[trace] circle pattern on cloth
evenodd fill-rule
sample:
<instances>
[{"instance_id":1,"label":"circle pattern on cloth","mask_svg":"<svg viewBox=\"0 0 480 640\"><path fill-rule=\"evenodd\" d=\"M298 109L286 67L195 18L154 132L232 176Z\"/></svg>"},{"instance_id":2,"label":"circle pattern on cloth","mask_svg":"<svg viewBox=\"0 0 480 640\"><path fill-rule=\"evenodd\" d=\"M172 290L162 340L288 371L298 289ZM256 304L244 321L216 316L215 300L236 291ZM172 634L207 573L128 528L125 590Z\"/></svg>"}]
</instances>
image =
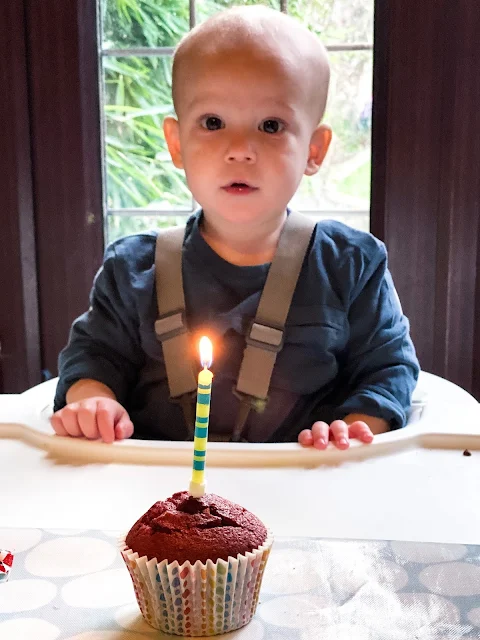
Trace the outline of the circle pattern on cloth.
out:
<instances>
[{"instance_id":1,"label":"circle pattern on cloth","mask_svg":"<svg viewBox=\"0 0 480 640\"><path fill-rule=\"evenodd\" d=\"M0 603L0 613L13 613L34 610L46 605L55 598L57 591L57 587L49 581L36 579L22 579L20 580L10 580L4 584L0 585L1 592Z\"/></svg>"},{"instance_id":2,"label":"circle pattern on cloth","mask_svg":"<svg viewBox=\"0 0 480 640\"><path fill-rule=\"evenodd\" d=\"M44 577L64 577L82 575L96 571L100 571L111 565L117 557L117 549L106 541L91 537L61 537L40 544L28 554L25 560L25 567L32 575Z\"/></svg>"},{"instance_id":3,"label":"circle pattern on cloth","mask_svg":"<svg viewBox=\"0 0 480 640\"><path fill-rule=\"evenodd\" d=\"M376 546L368 547L359 543L345 544L343 548L335 544L328 543L323 547L319 546L309 571L317 571L321 578L320 595L330 598L333 604L340 605L345 599L357 593L364 585L377 580L377 575L384 563L382 548ZM383 574L385 581L393 576L393 572L384 567Z\"/></svg>"},{"instance_id":4,"label":"circle pattern on cloth","mask_svg":"<svg viewBox=\"0 0 480 640\"><path fill-rule=\"evenodd\" d=\"M61 592L62 597L66 604L73 607L81 607L98 609L109 607L126 605L135 601L135 597L130 577L127 571L123 568L98 572L77 578L64 585Z\"/></svg>"},{"instance_id":5,"label":"circle pattern on cloth","mask_svg":"<svg viewBox=\"0 0 480 640\"><path fill-rule=\"evenodd\" d=\"M15 619L0 622L0 638L20 640L56 640L62 631L59 628L48 622L39 618L19 618Z\"/></svg>"},{"instance_id":6,"label":"circle pattern on cloth","mask_svg":"<svg viewBox=\"0 0 480 640\"><path fill-rule=\"evenodd\" d=\"M393 624L400 624L399 628L405 628L412 632L424 628L440 631L441 626L455 625L459 623L460 615L458 608L450 601L440 596L427 593L402 593L396 595L401 604L401 609L398 621L392 620ZM414 637L414 633L409 637Z\"/></svg>"},{"instance_id":7,"label":"circle pattern on cloth","mask_svg":"<svg viewBox=\"0 0 480 640\"><path fill-rule=\"evenodd\" d=\"M468 614L468 619L471 623L472 624L477 627L480 627L480 607L476 607L478 608L471 609Z\"/></svg>"},{"instance_id":8,"label":"circle pattern on cloth","mask_svg":"<svg viewBox=\"0 0 480 640\"><path fill-rule=\"evenodd\" d=\"M395 555L404 560L424 564L428 564L440 562L449 562L461 559L467 554L467 549L465 545L459 544L443 544L431 543L409 542L391 542L391 547Z\"/></svg>"},{"instance_id":9,"label":"circle pattern on cloth","mask_svg":"<svg viewBox=\"0 0 480 640\"><path fill-rule=\"evenodd\" d=\"M397 591L408 585L408 574L402 567L390 561L381 559L380 549L363 554L358 553L354 560L348 553L341 555L337 549L327 545L315 554L299 550L291 549L272 550L272 554L266 569L262 585L262 592L276 595L302 593L318 587L320 595L331 596L337 604L354 593L366 582L373 579L393 591Z\"/></svg>"},{"instance_id":10,"label":"circle pattern on cloth","mask_svg":"<svg viewBox=\"0 0 480 640\"><path fill-rule=\"evenodd\" d=\"M266 622L273 625L286 627L294 629L313 628L324 625L326 612L321 610L331 611L332 603L330 599L326 597L318 597L309 595L295 596L288 596L278 597L267 602L259 606L258 611L259 616Z\"/></svg>"},{"instance_id":11,"label":"circle pattern on cloth","mask_svg":"<svg viewBox=\"0 0 480 640\"><path fill-rule=\"evenodd\" d=\"M0 534L1 548L10 550L14 554L28 550L38 544L42 537L42 531L38 529L16 529L0 528Z\"/></svg>"},{"instance_id":12,"label":"circle pattern on cloth","mask_svg":"<svg viewBox=\"0 0 480 640\"><path fill-rule=\"evenodd\" d=\"M389 638L388 631L393 625L391 618L400 608L397 594L391 589L386 589L373 579L364 584L351 598L340 607L335 608L329 611L328 626L331 628L338 624L348 624L363 629L368 628L373 638ZM322 623L326 625L327 620Z\"/></svg>"},{"instance_id":13,"label":"circle pattern on cloth","mask_svg":"<svg viewBox=\"0 0 480 640\"><path fill-rule=\"evenodd\" d=\"M439 595L452 596L467 596L480 595L480 567L464 562L450 562L452 563L439 564L426 567L419 573L419 581L430 591Z\"/></svg>"},{"instance_id":14,"label":"circle pattern on cloth","mask_svg":"<svg viewBox=\"0 0 480 640\"><path fill-rule=\"evenodd\" d=\"M387 560L380 560L374 568L375 579L382 587L387 588L395 592L400 590L406 587L409 581L409 577L407 571L399 565L394 562Z\"/></svg>"},{"instance_id":15,"label":"circle pattern on cloth","mask_svg":"<svg viewBox=\"0 0 480 640\"><path fill-rule=\"evenodd\" d=\"M158 633L158 631L149 625L142 616L137 604L130 604L132 605L127 605L117 610L115 614L115 620L121 627L127 630L144 633Z\"/></svg>"},{"instance_id":16,"label":"circle pattern on cloth","mask_svg":"<svg viewBox=\"0 0 480 640\"><path fill-rule=\"evenodd\" d=\"M314 555L304 551L293 549L282 549L276 550L274 546L271 552L270 559L266 566L261 589L263 593L278 594L292 594L305 592L317 586L321 583L321 577L314 568L316 563Z\"/></svg>"},{"instance_id":17,"label":"circle pattern on cloth","mask_svg":"<svg viewBox=\"0 0 480 640\"><path fill-rule=\"evenodd\" d=\"M326 628L334 628L340 624L349 624L356 628L369 630L372 640L380 638L384 640L410 640L420 633L419 638L436 638L441 628L450 629L459 622L459 611L453 603L439 596L426 593L394 593L384 589L378 584L370 583L365 585L357 594L342 606L325 610L322 618L318 616L317 621L322 631Z\"/></svg>"}]
</instances>

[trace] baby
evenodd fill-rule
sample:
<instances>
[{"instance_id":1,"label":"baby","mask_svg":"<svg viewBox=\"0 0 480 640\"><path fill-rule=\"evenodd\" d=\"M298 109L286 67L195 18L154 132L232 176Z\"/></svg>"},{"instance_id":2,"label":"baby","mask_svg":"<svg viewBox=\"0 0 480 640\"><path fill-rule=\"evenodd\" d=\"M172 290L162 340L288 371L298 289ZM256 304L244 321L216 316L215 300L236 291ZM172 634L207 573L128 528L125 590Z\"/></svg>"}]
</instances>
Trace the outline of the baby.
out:
<instances>
[{"instance_id":1,"label":"baby","mask_svg":"<svg viewBox=\"0 0 480 640\"><path fill-rule=\"evenodd\" d=\"M288 205L304 174L312 176L320 169L333 134L322 122L328 93L329 66L325 49L315 36L292 18L259 5L226 10L193 29L180 43L174 54L172 89L176 117L165 118L164 133L174 166L185 171L188 186L201 208L186 224L182 261L187 326L192 337L211 335L216 346L210 428L213 437L229 438L240 401L231 391L237 379L248 333L289 212ZM419 368L409 333L388 269L385 246L372 236L336 222L320 222L314 229L287 318L283 345L275 361L265 410L250 413L241 435L247 441L293 441L323 449L330 440L343 450L354 437L368 444L376 434L404 426ZM59 358L60 377L51 422L56 434L110 441L127 437L183 440L189 433L181 407L171 401L161 343L156 339L155 232L125 237L109 246L93 287L90 310L74 322L69 341Z\"/></svg>"}]
</instances>

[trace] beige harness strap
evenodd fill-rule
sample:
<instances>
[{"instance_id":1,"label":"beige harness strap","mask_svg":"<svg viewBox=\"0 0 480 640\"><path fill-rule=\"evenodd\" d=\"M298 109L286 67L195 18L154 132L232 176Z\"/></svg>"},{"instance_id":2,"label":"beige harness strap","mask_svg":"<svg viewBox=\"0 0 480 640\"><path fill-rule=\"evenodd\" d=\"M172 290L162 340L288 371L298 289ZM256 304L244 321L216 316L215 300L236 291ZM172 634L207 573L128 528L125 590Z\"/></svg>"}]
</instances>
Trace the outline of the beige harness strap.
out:
<instances>
[{"instance_id":1,"label":"beige harness strap","mask_svg":"<svg viewBox=\"0 0 480 640\"><path fill-rule=\"evenodd\" d=\"M232 438L233 442L240 439L251 409L262 411L266 406L271 377L276 358L283 345L285 323L303 262L309 245L315 222L303 215L292 211L288 216L281 234L278 246L268 273L255 318L246 337L246 345L236 387L233 391L241 400ZM162 344L171 399L179 401L182 406L191 438L194 428L194 416L192 400L196 390L196 381L191 367L192 358L185 318L185 305L182 274L182 253L185 228L180 226L158 232L156 247L156 286L159 317L155 324L156 337Z\"/></svg>"},{"instance_id":2,"label":"beige harness strap","mask_svg":"<svg viewBox=\"0 0 480 640\"><path fill-rule=\"evenodd\" d=\"M236 441L240 439L251 408L261 412L266 406L271 377L277 355L283 346L285 324L302 265L307 251L315 224L313 220L292 210L284 225L274 257L270 267L254 320L246 339L246 345L235 392L241 400L241 404L232 439Z\"/></svg>"},{"instance_id":3,"label":"beige harness strap","mask_svg":"<svg viewBox=\"0 0 480 640\"><path fill-rule=\"evenodd\" d=\"M176 227L158 232L155 257L157 303L159 316L155 323L155 331L158 339L162 344L163 352L171 399L180 403L184 413L189 436L193 436L195 419L192 401L197 388L196 380L192 368L192 358L189 335L185 320L185 304L183 287L182 264L183 243L185 231L185 227Z\"/></svg>"}]
</instances>

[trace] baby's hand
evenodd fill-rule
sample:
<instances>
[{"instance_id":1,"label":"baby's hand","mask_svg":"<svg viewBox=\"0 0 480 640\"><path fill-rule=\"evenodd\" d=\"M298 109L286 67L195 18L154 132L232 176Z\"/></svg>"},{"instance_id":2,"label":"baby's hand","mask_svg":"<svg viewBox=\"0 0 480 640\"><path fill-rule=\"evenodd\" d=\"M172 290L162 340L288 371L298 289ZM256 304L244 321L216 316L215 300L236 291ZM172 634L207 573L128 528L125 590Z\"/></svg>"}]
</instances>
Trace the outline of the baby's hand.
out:
<instances>
[{"instance_id":1,"label":"baby's hand","mask_svg":"<svg viewBox=\"0 0 480 640\"><path fill-rule=\"evenodd\" d=\"M56 434L60 436L85 437L92 440L101 439L107 443L130 437L133 433L134 428L127 412L121 404L111 398L101 397L92 397L68 404L62 409L53 414L50 421Z\"/></svg>"},{"instance_id":2,"label":"baby's hand","mask_svg":"<svg viewBox=\"0 0 480 640\"><path fill-rule=\"evenodd\" d=\"M346 450L349 446L349 438L358 438L361 442L368 443L372 442L374 436L371 429L364 421L358 420L352 422L348 424L343 420L335 420L329 425L325 422L319 421L314 423L311 429L306 429L301 432L298 437L298 442L304 446L312 446L318 449L322 450L327 447L329 440L332 440L337 448Z\"/></svg>"}]
</instances>

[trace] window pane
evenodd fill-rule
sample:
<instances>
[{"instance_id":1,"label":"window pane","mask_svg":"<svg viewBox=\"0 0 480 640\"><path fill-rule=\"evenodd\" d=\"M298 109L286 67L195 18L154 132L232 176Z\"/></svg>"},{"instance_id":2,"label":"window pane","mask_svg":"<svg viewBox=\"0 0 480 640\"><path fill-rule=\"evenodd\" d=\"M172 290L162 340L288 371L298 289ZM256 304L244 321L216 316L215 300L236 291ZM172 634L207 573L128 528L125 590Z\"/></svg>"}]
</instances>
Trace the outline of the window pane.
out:
<instances>
[{"instance_id":1,"label":"window pane","mask_svg":"<svg viewBox=\"0 0 480 640\"><path fill-rule=\"evenodd\" d=\"M102 34L103 48L155 47L175 46L179 40L189 29L189 0L101 0Z\"/></svg>"},{"instance_id":2,"label":"window pane","mask_svg":"<svg viewBox=\"0 0 480 640\"><path fill-rule=\"evenodd\" d=\"M196 11L196 17L197 23L203 22L206 19L222 10L235 6L254 5L261 4L280 10L280 0L197 0L196 3L197 10Z\"/></svg>"},{"instance_id":3,"label":"window pane","mask_svg":"<svg viewBox=\"0 0 480 640\"><path fill-rule=\"evenodd\" d=\"M372 53L368 51L330 53L331 79L328 104L324 120L333 130L333 140L324 162L317 175L310 177L304 177L297 193L292 201L292 206L299 210L334 211L368 210L370 206L371 132L372 76Z\"/></svg>"},{"instance_id":4,"label":"window pane","mask_svg":"<svg viewBox=\"0 0 480 640\"><path fill-rule=\"evenodd\" d=\"M186 216L158 216L126 215L109 215L107 218L107 242L112 242L119 238L130 234L185 224Z\"/></svg>"},{"instance_id":5,"label":"window pane","mask_svg":"<svg viewBox=\"0 0 480 640\"><path fill-rule=\"evenodd\" d=\"M373 43L373 35L374 0L288 0L288 13L305 23L309 28L320 36L324 44L329 45L351 43Z\"/></svg>"},{"instance_id":6,"label":"window pane","mask_svg":"<svg viewBox=\"0 0 480 640\"><path fill-rule=\"evenodd\" d=\"M172 113L171 96L171 57L107 57L103 58L104 81L105 146L107 187L107 204L109 209L145 207L168 211L182 209L191 210L191 196L186 186L184 174L174 168L169 155L162 128L164 116Z\"/></svg>"}]
</instances>

